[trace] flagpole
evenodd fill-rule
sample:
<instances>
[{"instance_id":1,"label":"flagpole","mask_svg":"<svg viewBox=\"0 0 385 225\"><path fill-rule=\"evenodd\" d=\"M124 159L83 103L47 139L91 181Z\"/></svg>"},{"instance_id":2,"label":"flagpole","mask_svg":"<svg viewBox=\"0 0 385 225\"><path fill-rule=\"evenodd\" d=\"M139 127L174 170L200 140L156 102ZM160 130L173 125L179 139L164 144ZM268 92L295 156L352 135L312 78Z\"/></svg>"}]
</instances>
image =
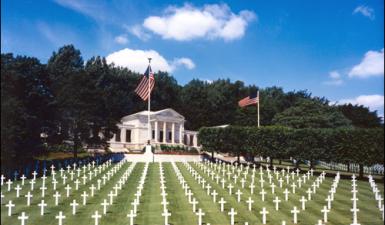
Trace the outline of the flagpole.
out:
<instances>
[{"instance_id":1,"label":"flagpole","mask_svg":"<svg viewBox=\"0 0 385 225\"><path fill-rule=\"evenodd\" d=\"M257 114L258 118L257 119L258 123L258 127L260 127L260 113L259 106L260 102L259 93L259 89L257 92L258 103L257 106Z\"/></svg>"},{"instance_id":2,"label":"flagpole","mask_svg":"<svg viewBox=\"0 0 385 225\"><path fill-rule=\"evenodd\" d=\"M151 58L148 58L149 62L149 69L147 77L148 79L148 144L150 144L151 136L151 131L150 114L150 107L151 93L150 76L149 78L150 74L151 66L150 68Z\"/></svg>"}]
</instances>

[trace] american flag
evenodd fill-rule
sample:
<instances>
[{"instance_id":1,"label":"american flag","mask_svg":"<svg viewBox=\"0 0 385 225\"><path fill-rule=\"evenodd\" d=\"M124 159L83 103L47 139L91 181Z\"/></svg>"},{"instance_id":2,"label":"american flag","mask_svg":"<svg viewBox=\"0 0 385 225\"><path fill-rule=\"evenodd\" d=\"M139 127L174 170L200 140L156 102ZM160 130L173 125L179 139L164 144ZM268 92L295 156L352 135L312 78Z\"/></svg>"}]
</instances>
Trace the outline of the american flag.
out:
<instances>
[{"instance_id":1,"label":"american flag","mask_svg":"<svg viewBox=\"0 0 385 225\"><path fill-rule=\"evenodd\" d=\"M151 65L149 65L140 82L135 90L135 91L145 102L148 98L149 96L150 95L155 83L154 75L150 66ZM150 85L149 84L148 82L150 82ZM150 86L150 88L148 87Z\"/></svg>"},{"instance_id":2,"label":"american flag","mask_svg":"<svg viewBox=\"0 0 385 225\"><path fill-rule=\"evenodd\" d=\"M257 95L258 94L255 94L248 96L240 100L238 103L240 107L244 107L250 105L256 104L259 103L259 94Z\"/></svg>"}]
</instances>

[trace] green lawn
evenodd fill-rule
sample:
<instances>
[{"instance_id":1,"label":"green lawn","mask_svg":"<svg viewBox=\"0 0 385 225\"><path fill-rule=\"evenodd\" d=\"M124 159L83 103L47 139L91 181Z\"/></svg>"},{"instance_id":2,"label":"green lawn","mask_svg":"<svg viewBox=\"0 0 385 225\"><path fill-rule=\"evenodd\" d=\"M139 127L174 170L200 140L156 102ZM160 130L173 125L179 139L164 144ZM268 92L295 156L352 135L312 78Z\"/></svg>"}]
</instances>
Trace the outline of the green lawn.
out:
<instances>
[{"instance_id":1,"label":"green lawn","mask_svg":"<svg viewBox=\"0 0 385 225\"><path fill-rule=\"evenodd\" d=\"M276 187L276 192L274 196L268 185L268 180L265 173L265 189L268 193L263 203L259 194L260 190L258 169L255 177L255 185L254 194L251 194L249 188L242 189L239 181L234 185L233 194L229 195L228 189L224 189L207 175L194 163L188 163L218 192L217 201L222 197L226 200L225 212L220 212L220 206L218 202L214 203L211 196L206 195L206 190L195 180L184 163L176 163L177 167L199 203L197 207L202 209L205 214L202 222L213 224L230 224L230 216L226 213L233 207L238 213L235 217L236 224L243 224L247 222L251 224L262 224L262 219L259 212L264 206L269 212L267 219L267 224L276 225L285 220L287 224L293 224L291 211L294 205L301 209L299 199L302 195L307 196L305 192L316 178L315 176L293 194L289 194L289 201L284 201L283 191L286 187L285 181L283 188ZM66 191L61 181L60 174L56 175L58 181L57 190L62 195L58 206L54 206L53 190L50 176L46 181L47 190L45 200L48 205L44 216L40 216L40 207L36 205L41 201L40 193L41 179L37 179L30 207L26 205L26 198L24 197L30 189L29 180L26 181L20 194L20 198L16 198L16 191L12 190L8 193L6 183L1 189L4 196L1 207L1 225L8 225L21 224L17 217L24 211L29 218L26 224L41 225L51 225L58 224L58 220L54 218L61 210L66 217L62 224L86 225L95 224L91 216L97 209L101 215L103 207L100 205L114 187L131 163L124 163L121 167L93 197L88 197L87 204L83 206L80 194L84 191L90 193L88 186L94 184L115 165L110 166L100 174L85 185L79 185L79 190L75 191L74 185L68 178L67 183L73 187L69 198L65 196ZM160 174L159 163L150 163L138 209L137 216L134 220L135 224L151 225L164 224L164 219L161 215L163 207L160 203L162 199L159 180ZM173 225L183 225L198 224L198 218L192 211L192 205L188 203L188 199L175 173L171 163L163 163L165 183L167 193L168 209L171 213L169 223ZM136 163L127 181L118 192L118 196L114 198L114 204L108 207L108 213L102 217L98 224L129 224L128 214L141 176L144 168L144 163ZM328 215L328 224L352 224L352 214L350 210L352 205L351 181L341 179L335 194L335 200L332 204L331 211ZM382 217L368 181L357 181L358 187L358 220L361 225L370 225L383 224ZM298 215L298 224L316 224L323 216L320 210L326 203L325 199L333 181L333 178L326 178L311 200L307 202L305 211L301 211ZM72 215L72 209L69 204L74 198L79 204L76 215ZM5 206L10 199L16 206L12 211L12 216L8 216L8 210ZM276 211L272 200L275 195L281 199L280 210ZM252 211L248 211L246 200L250 196L254 201ZM237 202L235 193L239 188L243 193L241 202ZM384 185L377 183L382 197L384 193ZM245 187L250 185L251 173L249 173ZM16 182L21 185L21 180ZM273 180L277 186L278 182Z\"/></svg>"}]
</instances>

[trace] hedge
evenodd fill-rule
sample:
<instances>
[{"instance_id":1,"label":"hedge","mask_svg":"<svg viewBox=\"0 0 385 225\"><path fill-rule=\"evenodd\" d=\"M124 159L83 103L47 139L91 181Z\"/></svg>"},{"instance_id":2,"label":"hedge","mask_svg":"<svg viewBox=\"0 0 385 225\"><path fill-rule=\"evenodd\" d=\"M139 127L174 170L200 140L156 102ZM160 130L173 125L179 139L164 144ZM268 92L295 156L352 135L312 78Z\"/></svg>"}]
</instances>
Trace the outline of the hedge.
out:
<instances>
[{"instance_id":1,"label":"hedge","mask_svg":"<svg viewBox=\"0 0 385 225\"><path fill-rule=\"evenodd\" d=\"M370 166L376 164L384 164L384 128L372 128L368 129L358 128L348 128L326 129L316 128L294 129L280 126L250 127L229 126L224 128L210 128L204 127L199 130L198 137L203 149L212 153L216 152L229 153L238 156L238 161L240 155L251 156L263 156L271 159L286 159L292 157L298 161L309 160L312 168L316 160L320 160L328 162L338 162L347 164L352 163L360 164L360 176L363 177L363 166Z\"/></svg>"}]
</instances>

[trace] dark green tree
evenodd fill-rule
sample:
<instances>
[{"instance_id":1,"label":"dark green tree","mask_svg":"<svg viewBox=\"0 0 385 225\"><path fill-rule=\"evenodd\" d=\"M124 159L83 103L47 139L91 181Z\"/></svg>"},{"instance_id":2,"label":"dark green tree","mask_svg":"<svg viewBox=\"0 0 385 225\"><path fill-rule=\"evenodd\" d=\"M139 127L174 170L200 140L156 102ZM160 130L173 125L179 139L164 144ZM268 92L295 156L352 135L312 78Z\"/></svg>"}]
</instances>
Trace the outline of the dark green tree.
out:
<instances>
[{"instance_id":1,"label":"dark green tree","mask_svg":"<svg viewBox=\"0 0 385 225\"><path fill-rule=\"evenodd\" d=\"M317 101L311 100L301 100L294 106L287 109L280 113L278 113L274 116L273 123L277 125L285 126L295 128L328 128L347 127L351 126L351 121L349 120L335 107L330 106L326 103L321 103Z\"/></svg>"},{"instance_id":2,"label":"dark green tree","mask_svg":"<svg viewBox=\"0 0 385 225\"><path fill-rule=\"evenodd\" d=\"M353 105L349 103L350 104L346 104L338 106L338 109L342 112L345 117L352 121L352 125L356 127L363 128L372 128L381 127L382 123L382 119L378 116L376 111L371 112L368 107L366 107L362 105Z\"/></svg>"}]
</instances>

